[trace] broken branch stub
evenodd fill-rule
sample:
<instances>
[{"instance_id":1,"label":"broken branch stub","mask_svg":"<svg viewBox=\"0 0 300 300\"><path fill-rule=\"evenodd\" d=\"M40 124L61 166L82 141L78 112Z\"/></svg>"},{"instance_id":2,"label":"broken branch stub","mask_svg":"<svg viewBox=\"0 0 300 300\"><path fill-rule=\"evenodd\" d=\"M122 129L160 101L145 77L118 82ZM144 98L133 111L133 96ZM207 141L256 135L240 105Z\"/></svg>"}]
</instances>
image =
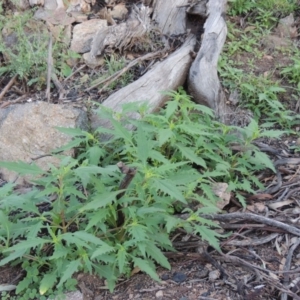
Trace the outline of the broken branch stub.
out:
<instances>
[{"instance_id":1,"label":"broken branch stub","mask_svg":"<svg viewBox=\"0 0 300 300\"><path fill-rule=\"evenodd\" d=\"M197 103L205 105L211 108L215 111L217 117L223 122L227 122L229 108L226 107L225 95L223 91L218 77L217 68L218 60L222 49L226 39L227 31L226 23L223 16L225 13L225 9L227 0L210 0L207 6L208 17L204 25L204 29L205 29L201 46L198 52L195 60L190 68L188 80L188 90L189 92Z\"/></svg>"},{"instance_id":2,"label":"broken branch stub","mask_svg":"<svg viewBox=\"0 0 300 300\"><path fill-rule=\"evenodd\" d=\"M189 0L174 0L170 1L162 0L157 0L154 5L153 20L155 20L162 33L165 35L176 35L185 34L187 30L186 29L186 8L188 5Z\"/></svg>"},{"instance_id":3,"label":"broken branch stub","mask_svg":"<svg viewBox=\"0 0 300 300\"><path fill-rule=\"evenodd\" d=\"M143 5L139 6L134 5L131 13L126 23L122 23L118 25L114 25L109 27L105 29L100 29L93 40L91 47L90 56L94 58L99 55L104 54L105 50L116 49L122 51L133 47L138 39L142 40L145 35L150 31L151 23L150 15L151 11L150 8Z\"/></svg>"}]
</instances>

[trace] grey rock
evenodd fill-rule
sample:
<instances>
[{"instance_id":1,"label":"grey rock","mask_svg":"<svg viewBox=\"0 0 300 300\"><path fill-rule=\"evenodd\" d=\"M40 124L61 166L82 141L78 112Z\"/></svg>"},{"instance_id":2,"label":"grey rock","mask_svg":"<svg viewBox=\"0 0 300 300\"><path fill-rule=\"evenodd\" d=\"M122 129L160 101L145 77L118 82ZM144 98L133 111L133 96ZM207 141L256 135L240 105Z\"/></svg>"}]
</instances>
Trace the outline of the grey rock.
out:
<instances>
[{"instance_id":1,"label":"grey rock","mask_svg":"<svg viewBox=\"0 0 300 300\"><path fill-rule=\"evenodd\" d=\"M73 36L71 44L71 50L72 50L78 53L85 53L90 51L91 49L91 44L94 37L98 31L102 28L106 28L107 26L107 20L93 19L74 26L73 31Z\"/></svg>"},{"instance_id":2,"label":"grey rock","mask_svg":"<svg viewBox=\"0 0 300 300\"><path fill-rule=\"evenodd\" d=\"M82 56L83 60L84 60L85 64L91 68L95 68L95 67L103 65L105 61L103 56L97 57L92 56L90 52L86 53L85 52Z\"/></svg>"},{"instance_id":3,"label":"grey rock","mask_svg":"<svg viewBox=\"0 0 300 300\"><path fill-rule=\"evenodd\" d=\"M172 280L178 283L184 282L187 278L187 277L184 273L180 272L175 272L172 277Z\"/></svg>"},{"instance_id":4,"label":"grey rock","mask_svg":"<svg viewBox=\"0 0 300 300\"><path fill-rule=\"evenodd\" d=\"M124 3L120 3L116 5L115 5L113 9L110 13L113 18L115 19L119 19L121 20L125 18L128 13L128 9L126 7Z\"/></svg>"},{"instance_id":5,"label":"grey rock","mask_svg":"<svg viewBox=\"0 0 300 300\"><path fill-rule=\"evenodd\" d=\"M0 110L0 161L23 161L29 163L35 158L48 154L52 151L66 144L72 138L60 132L55 127L81 128L86 129L88 125L87 114L82 110L68 106L55 104L51 104L44 102L31 103L12 105L4 109ZM31 178L29 177L18 177L16 173L0 167L1 178L9 182L17 180L20 185ZM44 170L48 169L49 164L58 165L58 159L51 156L46 156L34 162ZM67 154L72 155L72 153Z\"/></svg>"}]
</instances>

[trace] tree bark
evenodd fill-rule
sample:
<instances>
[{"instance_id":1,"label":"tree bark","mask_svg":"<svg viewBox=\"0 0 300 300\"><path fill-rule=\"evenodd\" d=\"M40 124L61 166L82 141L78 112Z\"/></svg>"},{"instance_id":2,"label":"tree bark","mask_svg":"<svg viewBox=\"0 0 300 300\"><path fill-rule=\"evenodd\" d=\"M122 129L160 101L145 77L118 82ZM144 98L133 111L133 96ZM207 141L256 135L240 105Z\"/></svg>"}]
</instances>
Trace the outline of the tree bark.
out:
<instances>
[{"instance_id":1,"label":"tree bark","mask_svg":"<svg viewBox=\"0 0 300 300\"><path fill-rule=\"evenodd\" d=\"M163 0L157 0L154 4L154 9L153 18L156 22L164 35L177 35L186 33L186 6L188 6L188 0L173 0L169 1Z\"/></svg>"},{"instance_id":2,"label":"tree bark","mask_svg":"<svg viewBox=\"0 0 300 300\"><path fill-rule=\"evenodd\" d=\"M185 82L192 61L192 57L190 54L193 50L196 43L196 39L194 35L190 35L182 46L167 58L155 66L143 76L134 82L114 93L103 102L103 106L113 109L115 111L121 111L123 105L127 103L136 102L147 102L150 108L150 113L157 110L164 105L168 98L168 96L161 94L161 91L171 90L175 90ZM106 120L97 120L97 118L92 121L94 129L100 126L109 126Z\"/></svg>"},{"instance_id":3,"label":"tree bark","mask_svg":"<svg viewBox=\"0 0 300 300\"><path fill-rule=\"evenodd\" d=\"M227 28L224 17L227 0L210 0L207 6L207 11L208 17L204 25L204 32L201 47L190 69L188 79L188 90L196 102L211 107L215 112L217 117L223 122L227 121L229 114L229 110L226 106L226 99L218 77L217 66L220 54L226 39L227 32Z\"/></svg>"}]
</instances>

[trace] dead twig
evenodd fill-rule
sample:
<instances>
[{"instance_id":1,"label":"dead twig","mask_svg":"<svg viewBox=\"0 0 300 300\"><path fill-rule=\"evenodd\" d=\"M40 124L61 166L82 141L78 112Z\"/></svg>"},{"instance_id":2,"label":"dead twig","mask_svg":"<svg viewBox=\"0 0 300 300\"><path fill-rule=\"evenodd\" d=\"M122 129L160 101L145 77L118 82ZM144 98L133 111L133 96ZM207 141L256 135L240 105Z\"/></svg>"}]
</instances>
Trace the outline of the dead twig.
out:
<instances>
[{"instance_id":1,"label":"dead twig","mask_svg":"<svg viewBox=\"0 0 300 300\"><path fill-rule=\"evenodd\" d=\"M292 299L299 300L300 300L300 297L291 291L287 289L281 284L279 279L275 281L274 277L276 277L275 272L273 272L267 269L262 268L258 266L253 265L246 261L238 257L232 256L226 254L222 254L218 259L229 262L235 264L244 266L250 269L251 269L255 274L257 270L261 271L260 274L261 278L262 277L269 282L268 283L278 290L282 292L284 292L293 297L295 297ZM269 275L269 274L273 274L273 277Z\"/></svg>"},{"instance_id":2,"label":"dead twig","mask_svg":"<svg viewBox=\"0 0 300 300\"><path fill-rule=\"evenodd\" d=\"M57 76L53 71L53 67L52 48L52 38L51 34L49 38L48 51L48 56L47 63L48 67L47 76L47 83L46 96L49 103L50 101L50 79L52 80L55 86L59 93L59 100L60 100L65 97L66 92L63 86L58 79Z\"/></svg>"},{"instance_id":3,"label":"dead twig","mask_svg":"<svg viewBox=\"0 0 300 300\"><path fill-rule=\"evenodd\" d=\"M126 175L119 185L119 190L124 190L124 191L117 195L117 200L120 200L124 195L126 191L126 187L127 188L134 177L136 173L136 169L135 168L131 168L126 165L122 162L118 162L117 165L120 171L124 174L126 174ZM122 207L119 203L117 208L118 214L118 220L117 225L118 227L122 225L124 223L125 219L124 215L122 211Z\"/></svg>"},{"instance_id":4,"label":"dead twig","mask_svg":"<svg viewBox=\"0 0 300 300\"><path fill-rule=\"evenodd\" d=\"M285 272L290 270L290 267L292 259L293 254L295 250L300 244L300 238L298 238L297 241L289 250L283 270ZM285 288L288 288L289 282L289 275L288 273L284 273L284 275L283 284ZM288 298L288 296L286 292L283 292L281 295L281 300L287 300Z\"/></svg>"},{"instance_id":5,"label":"dead twig","mask_svg":"<svg viewBox=\"0 0 300 300\"><path fill-rule=\"evenodd\" d=\"M0 94L0 100L1 102L3 98L7 92L14 83L17 77L17 75L15 75L8 83L4 88Z\"/></svg>"},{"instance_id":6,"label":"dead twig","mask_svg":"<svg viewBox=\"0 0 300 300\"><path fill-rule=\"evenodd\" d=\"M276 289L292 297L293 300L300 300L300 297L296 294L289 290L284 287L279 280L277 280L275 281L272 277L267 275L268 274L261 273L262 276L264 280L266 280L268 284L272 286Z\"/></svg>"},{"instance_id":7,"label":"dead twig","mask_svg":"<svg viewBox=\"0 0 300 300\"><path fill-rule=\"evenodd\" d=\"M202 217L213 220L222 221L230 221L238 219L246 221L253 221L275 227L279 228L285 231L300 237L300 230L297 228L293 226L274 220L261 216L249 213L227 213L229 214L215 215L202 215Z\"/></svg>"},{"instance_id":8,"label":"dead twig","mask_svg":"<svg viewBox=\"0 0 300 300\"><path fill-rule=\"evenodd\" d=\"M65 77L64 82L68 81L69 79L73 77L73 76L79 72L84 68L87 66L85 65L83 65L80 67L71 74L66 78Z\"/></svg>"},{"instance_id":9,"label":"dead twig","mask_svg":"<svg viewBox=\"0 0 300 300\"><path fill-rule=\"evenodd\" d=\"M16 99L12 101L9 101L4 103L0 106L0 110L2 108L4 108L12 104L14 104L18 103L23 102L23 101L27 96L28 95L24 95L20 97L19 97Z\"/></svg>"},{"instance_id":10,"label":"dead twig","mask_svg":"<svg viewBox=\"0 0 300 300\"><path fill-rule=\"evenodd\" d=\"M126 66L124 68L105 79L84 90L84 92L87 92L91 90L104 83L107 83L97 92L100 93L113 82L115 81L126 72L137 64L142 61L147 60L153 59L158 56L162 56L166 51L167 50L164 51L157 51L153 53L149 53L132 61Z\"/></svg>"},{"instance_id":11,"label":"dead twig","mask_svg":"<svg viewBox=\"0 0 300 300\"><path fill-rule=\"evenodd\" d=\"M14 92L21 96L25 95L25 92L24 92L17 87L18 86L13 86L12 89Z\"/></svg>"},{"instance_id":12,"label":"dead twig","mask_svg":"<svg viewBox=\"0 0 300 300\"><path fill-rule=\"evenodd\" d=\"M294 164L299 165L300 163L300 158L283 158L285 159L280 159L276 161L275 161L274 165L276 169L277 183L274 187L271 187L266 190L265 193L269 194L273 194L277 192L278 192L282 185L282 177L280 172L277 168L281 165L290 164Z\"/></svg>"},{"instance_id":13,"label":"dead twig","mask_svg":"<svg viewBox=\"0 0 300 300\"><path fill-rule=\"evenodd\" d=\"M237 240L232 240L228 242L223 242L227 245L244 247L247 246L255 246L264 244L269 242L278 236L278 233L274 233L262 238L257 238L253 239L249 238L244 238L246 239L241 241Z\"/></svg>"},{"instance_id":14,"label":"dead twig","mask_svg":"<svg viewBox=\"0 0 300 300\"><path fill-rule=\"evenodd\" d=\"M160 290L165 290L166 288L167 287L160 286L152 288L144 289L139 290L139 292L143 293L144 292L154 292Z\"/></svg>"}]
</instances>

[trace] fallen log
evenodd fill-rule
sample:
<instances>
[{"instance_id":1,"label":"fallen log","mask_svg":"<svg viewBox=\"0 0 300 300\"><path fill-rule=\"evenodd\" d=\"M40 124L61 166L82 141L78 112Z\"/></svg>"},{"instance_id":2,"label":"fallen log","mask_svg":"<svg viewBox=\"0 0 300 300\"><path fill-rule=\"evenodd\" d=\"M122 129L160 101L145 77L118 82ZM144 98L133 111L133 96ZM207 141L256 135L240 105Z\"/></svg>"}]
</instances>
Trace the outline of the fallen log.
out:
<instances>
[{"instance_id":1,"label":"fallen log","mask_svg":"<svg viewBox=\"0 0 300 300\"><path fill-rule=\"evenodd\" d=\"M207 11L208 17L204 25L204 32L201 46L193 63L190 69L188 79L188 90L195 102L205 105L211 108L215 111L216 115L221 121L226 123L228 118L229 110L226 105L226 99L218 77L217 66L219 57L226 39L227 31L226 23L224 17L227 0L210 0L207 5Z\"/></svg>"},{"instance_id":2,"label":"fallen log","mask_svg":"<svg viewBox=\"0 0 300 300\"><path fill-rule=\"evenodd\" d=\"M123 105L132 102L147 102L150 108L150 113L157 110L164 105L168 98L168 96L162 94L161 91L171 90L175 90L185 82L192 61L192 57L190 54L194 49L196 43L196 39L194 35L190 35L186 40L184 44L172 54L163 61L157 64L143 76L136 81L119 90L110 96L103 102L103 106L110 108L115 111L121 111ZM92 127L95 128L101 126L109 127L108 120L101 120L94 115L92 118Z\"/></svg>"}]
</instances>

